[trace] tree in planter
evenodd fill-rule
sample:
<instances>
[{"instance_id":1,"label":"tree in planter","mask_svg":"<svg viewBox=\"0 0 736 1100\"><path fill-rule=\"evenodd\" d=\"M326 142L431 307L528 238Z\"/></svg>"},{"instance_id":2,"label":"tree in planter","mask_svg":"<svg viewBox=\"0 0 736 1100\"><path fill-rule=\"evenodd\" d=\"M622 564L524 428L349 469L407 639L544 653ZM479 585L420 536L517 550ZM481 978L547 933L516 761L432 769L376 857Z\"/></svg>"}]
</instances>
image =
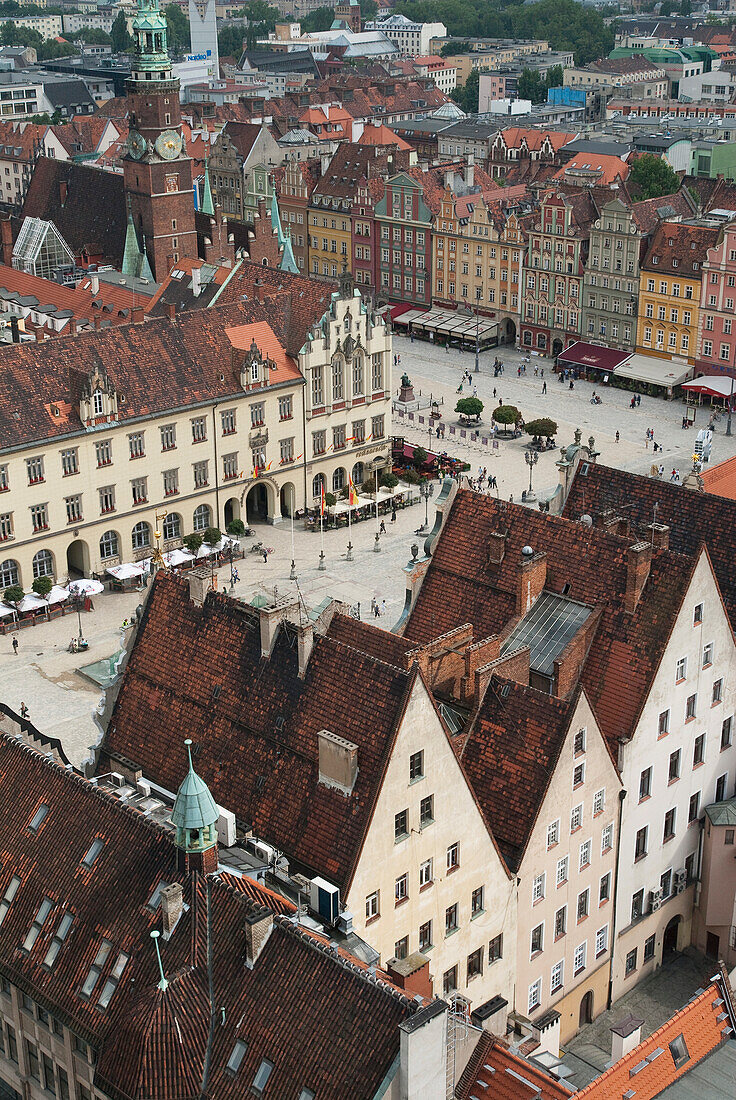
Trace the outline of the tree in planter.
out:
<instances>
[{"instance_id":1,"label":"tree in planter","mask_svg":"<svg viewBox=\"0 0 736 1100\"><path fill-rule=\"evenodd\" d=\"M398 476L392 472L389 472L381 475L380 480L381 485L391 489L395 489L399 482Z\"/></svg>"},{"instance_id":2,"label":"tree in planter","mask_svg":"<svg viewBox=\"0 0 736 1100\"><path fill-rule=\"evenodd\" d=\"M332 492L327 492L324 497L325 507L333 507L337 502L337 497Z\"/></svg>"},{"instance_id":3,"label":"tree in planter","mask_svg":"<svg viewBox=\"0 0 736 1100\"><path fill-rule=\"evenodd\" d=\"M480 418L484 407L483 403L478 397L469 397L459 399L454 410L462 416Z\"/></svg>"},{"instance_id":4,"label":"tree in planter","mask_svg":"<svg viewBox=\"0 0 736 1100\"><path fill-rule=\"evenodd\" d=\"M365 479L362 484L361 488L363 493L367 495L373 494L376 490L376 485L375 478L376 477L372 476Z\"/></svg>"},{"instance_id":5,"label":"tree in planter","mask_svg":"<svg viewBox=\"0 0 736 1100\"><path fill-rule=\"evenodd\" d=\"M44 599L49 595L54 584L49 576L41 576L34 579L32 586L33 591L40 597Z\"/></svg>"},{"instance_id":6,"label":"tree in planter","mask_svg":"<svg viewBox=\"0 0 736 1100\"><path fill-rule=\"evenodd\" d=\"M17 605L24 599L24 591L22 587L16 584L8 587L4 593L4 602L11 605Z\"/></svg>"},{"instance_id":7,"label":"tree in planter","mask_svg":"<svg viewBox=\"0 0 736 1100\"><path fill-rule=\"evenodd\" d=\"M241 519L233 519L227 525L226 530L227 534L236 537L244 535L246 530L246 527L244 523Z\"/></svg>"},{"instance_id":8,"label":"tree in planter","mask_svg":"<svg viewBox=\"0 0 736 1100\"><path fill-rule=\"evenodd\" d=\"M203 537L203 541L211 548L217 545L221 541L222 537L220 529L216 527L210 527L205 530Z\"/></svg>"},{"instance_id":9,"label":"tree in planter","mask_svg":"<svg viewBox=\"0 0 736 1100\"><path fill-rule=\"evenodd\" d=\"M520 412L515 406L509 405L501 405L493 412L493 420L497 423L503 425L506 430L510 426L515 426L521 418Z\"/></svg>"},{"instance_id":10,"label":"tree in planter","mask_svg":"<svg viewBox=\"0 0 736 1100\"><path fill-rule=\"evenodd\" d=\"M203 537L197 532L184 536L183 541L184 545L190 554L192 554L195 558L203 542Z\"/></svg>"},{"instance_id":11,"label":"tree in planter","mask_svg":"<svg viewBox=\"0 0 736 1100\"><path fill-rule=\"evenodd\" d=\"M418 446L414 448L413 458L412 460L414 465L417 469L421 469L428 457L428 452L423 448Z\"/></svg>"},{"instance_id":12,"label":"tree in planter","mask_svg":"<svg viewBox=\"0 0 736 1100\"><path fill-rule=\"evenodd\" d=\"M424 480L418 470L410 468L405 471L402 476L404 481L411 485L417 485L419 484Z\"/></svg>"},{"instance_id":13,"label":"tree in planter","mask_svg":"<svg viewBox=\"0 0 736 1100\"><path fill-rule=\"evenodd\" d=\"M541 418L525 424L525 430L530 436L550 438L557 434L558 426L556 422L548 418Z\"/></svg>"}]
</instances>

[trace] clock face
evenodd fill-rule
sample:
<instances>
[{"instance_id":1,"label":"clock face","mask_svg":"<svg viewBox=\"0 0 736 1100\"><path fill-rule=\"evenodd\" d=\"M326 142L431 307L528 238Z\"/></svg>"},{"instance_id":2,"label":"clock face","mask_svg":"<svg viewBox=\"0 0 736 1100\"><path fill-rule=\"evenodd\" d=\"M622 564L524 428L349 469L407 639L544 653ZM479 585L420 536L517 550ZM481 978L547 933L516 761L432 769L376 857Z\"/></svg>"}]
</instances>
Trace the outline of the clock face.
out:
<instances>
[{"instance_id":1,"label":"clock face","mask_svg":"<svg viewBox=\"0 0 736 1100\"><path fill-rule=\"evenodd\" d=\"M137 131L131 130L128 137L127 146L128 152L130 156L137 160L141 158L146 151L147 145L146 139Z\"/></svg>"},{"instance_id":2,"label":"clock face","mask_svg":"<svg viewBox=\"0 0 736 1100\"><path fill-rule=\"evenodd\" d=\"M156 141L155 145L156 151L161 158L167 160L172 160L178 157L182 148L182 139L180 134L174 130L170 129L160 134Z\"/></svg>"}]
</instances>

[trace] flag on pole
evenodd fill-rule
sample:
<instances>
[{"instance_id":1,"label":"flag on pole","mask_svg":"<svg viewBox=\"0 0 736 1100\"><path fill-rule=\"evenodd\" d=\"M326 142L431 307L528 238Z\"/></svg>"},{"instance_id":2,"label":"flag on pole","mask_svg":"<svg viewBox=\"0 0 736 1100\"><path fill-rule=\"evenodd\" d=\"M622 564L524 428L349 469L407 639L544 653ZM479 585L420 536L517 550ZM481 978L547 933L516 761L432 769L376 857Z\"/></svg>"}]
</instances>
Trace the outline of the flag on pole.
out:
<instances>
[{"instance_id":1,"label":"flag on pole","mask_svg":"<svg viewBox=\"0 0 736 1100\"><path fill-rule=\"evenodd\" d=\"M320 516L324 516L325 512L325 497L324 482L321 482L320 489Z\"/></svg>"},{"instance_id":2,"label":"flag on pole","mask_svg":"<svg viewBox=\"0 0 736 1100\"><path fill-rule=\"evenodd\" d=\"M358 494L352 481L352 479L349 475L349 494L348 501L349 505L354 506L358 504Z\"/></svg>"}]
</instances>

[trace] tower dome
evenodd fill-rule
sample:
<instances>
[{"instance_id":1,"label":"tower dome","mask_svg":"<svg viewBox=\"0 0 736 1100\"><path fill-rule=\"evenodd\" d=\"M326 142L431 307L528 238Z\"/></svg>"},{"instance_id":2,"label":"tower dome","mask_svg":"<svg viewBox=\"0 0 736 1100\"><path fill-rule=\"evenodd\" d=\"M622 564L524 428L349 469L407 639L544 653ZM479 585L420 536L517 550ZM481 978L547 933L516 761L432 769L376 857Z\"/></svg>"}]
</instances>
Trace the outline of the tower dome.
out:
<instances>
[{"instance_id":1,"label":"tower dome","mask_svg":"<svg viewBox=\"0 0 736 1100\"><path fill-rule=\"evenodd\" d=\"M189 770L177 793L171 816L176 832L176 843L180 856L180 865L185 870L198 870L209 873L217 868L217 826L219 810L206 784L194 770L191 753L191 738L184 741L188 751Z\"/></svg>"}]
</instances>

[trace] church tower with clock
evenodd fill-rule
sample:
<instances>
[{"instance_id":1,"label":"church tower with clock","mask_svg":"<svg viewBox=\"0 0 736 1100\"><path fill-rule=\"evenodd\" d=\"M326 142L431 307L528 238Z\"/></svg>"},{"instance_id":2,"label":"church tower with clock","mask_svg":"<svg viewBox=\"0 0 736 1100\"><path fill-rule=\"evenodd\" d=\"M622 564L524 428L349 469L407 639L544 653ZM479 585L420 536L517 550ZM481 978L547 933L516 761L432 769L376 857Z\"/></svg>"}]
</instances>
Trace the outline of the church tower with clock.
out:
<instances>
[{"instance_id":1,"label":"church tower with clock","mask_svg":"<svg viewBox=\"0 0 736 1100\"><path fill-rule=\"evenodd\" d=\"M140 247L145 249L155 279L160 282L181 257L197 258L197 251L191 162L183 145L178 81L173 74L167 48L167 19L159 8L159 0L138 0L138 9L133 25L135 44L131 76L127 85L130 129L124 164L125 193Z\"/></svg>"}]
</instances>

